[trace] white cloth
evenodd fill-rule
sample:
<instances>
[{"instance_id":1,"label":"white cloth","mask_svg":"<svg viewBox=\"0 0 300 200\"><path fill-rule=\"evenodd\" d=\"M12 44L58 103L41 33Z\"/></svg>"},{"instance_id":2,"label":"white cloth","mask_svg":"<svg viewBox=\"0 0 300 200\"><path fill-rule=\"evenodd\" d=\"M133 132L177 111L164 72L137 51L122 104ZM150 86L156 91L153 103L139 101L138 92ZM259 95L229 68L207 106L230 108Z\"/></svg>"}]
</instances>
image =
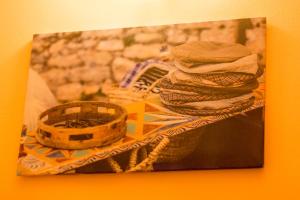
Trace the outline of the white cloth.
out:
<instances>
[{"instance_id":1,"label":"white cloth","mask_svg":"<svg viewBox=\"0 0 300 200\"><path fill-rule=\"evenodd\" d=\"M187 73L191 73L198 74L202 73L221 72L241 72L253 74L257 74L256 73L258 69L257 59L257 55L255 54L251 54L251 55L241 58L233 62L224 63L210 64L203 64L190 68L188 68L180 64L180 63L176 61L174 62L175 66L176 67L180 70Z\"/></svg>"},{"instance_id":2,"label":"white cloth","mask_svg":"<svg viewBox=\"0 0 300 200\"><path fill-rule=\"evenodd\" d=\"M26 99L25 106L24 119L24 123L29 131L32 131L36 129L38 120L40 114L46 110L56 105L57 105L57 101L44 80L41 77L38 73L31 69L29 69L29 77L28 81Z\"/></svg>"}]
</instances>

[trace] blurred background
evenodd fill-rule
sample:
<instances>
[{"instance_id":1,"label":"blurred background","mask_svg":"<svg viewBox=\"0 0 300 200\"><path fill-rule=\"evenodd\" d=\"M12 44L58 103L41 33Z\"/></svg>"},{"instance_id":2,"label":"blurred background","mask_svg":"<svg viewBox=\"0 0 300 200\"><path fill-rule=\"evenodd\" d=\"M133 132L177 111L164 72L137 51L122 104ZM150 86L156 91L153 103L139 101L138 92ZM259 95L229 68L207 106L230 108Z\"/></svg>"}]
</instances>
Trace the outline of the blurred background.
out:
<instances>
[{"instance_id":1,"label":"blurred background","mask_svg":"<svg viewBox=\"0 0 300 200\"><path fill-rule=\"evenodd\" d=\"M193 41L212 41L230 43L240 43L245 45L251 49L254 53L259 53L259 65L265 65L265 18L253 18L251 19L243 19L212 22L181 24L145 27L126 28L96 31L72 32L35 35L33 39L31 58L31 68L38 72L48 85L50 89L58 101L63 102L67 102L75 100L100 100L104 97L103 90L106 86L119 84L125 74L133 68L137 63L154 58L162 58L168 55L170 49L174 46Z\"/></svg>"}]
</instances>

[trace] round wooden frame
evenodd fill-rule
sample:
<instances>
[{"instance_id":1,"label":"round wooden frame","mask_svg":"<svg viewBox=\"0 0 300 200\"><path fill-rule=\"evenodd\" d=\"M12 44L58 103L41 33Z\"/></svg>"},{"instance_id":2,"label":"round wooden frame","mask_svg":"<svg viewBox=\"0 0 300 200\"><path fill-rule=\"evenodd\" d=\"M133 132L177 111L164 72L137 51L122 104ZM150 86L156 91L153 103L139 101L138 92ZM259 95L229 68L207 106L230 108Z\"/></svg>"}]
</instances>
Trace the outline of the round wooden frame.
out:
<instances>
[{"instance_id":1,"label":"round wooden frame","mask_svg":"<svg viewBox=\"0 0 300 200\"><path fill-rule=\"evenodd\" d=\"M37 140L43 145L62 149L83 149L112 144L112 143L117 141L124 137L126 133L126 127L127 113L125 109L118 105L106 102L99 102L86 101L82 102L75 102L59 105L44 111L39 117L37 134L36 135ZM102 119L106 115L113 119L105 123L104 124L81 128L74 128L56 127L53 125L67 120L86 119Z\"/></svg>"}]
</instances>

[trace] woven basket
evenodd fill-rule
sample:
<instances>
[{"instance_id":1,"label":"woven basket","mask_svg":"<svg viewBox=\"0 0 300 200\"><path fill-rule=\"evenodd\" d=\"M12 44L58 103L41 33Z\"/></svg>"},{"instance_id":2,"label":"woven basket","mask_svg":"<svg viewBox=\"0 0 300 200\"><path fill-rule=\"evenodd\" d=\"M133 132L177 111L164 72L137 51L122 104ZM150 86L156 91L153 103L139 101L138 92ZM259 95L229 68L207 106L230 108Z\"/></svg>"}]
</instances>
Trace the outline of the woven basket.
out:
<instances>
[{"instance_id":1,"label":"woven basket","mask_svg":"<svg viewBox=\"0 0 300 200\"><path fill-rule=\"evenodd\" d=\"M199 140L202 134L205 130L205 126L197 129L185 132L184 134L180 134L169 138L170 141L163 151L161 151L156 162L157 163L168 163L177 162L183 159L192 153L196 149L199 142ZM155 147L157 145L155 144L150 144L151 148Z\"/></svg>"},{"instance_id":2,"label":"woven basket","mask_svg":"<svg viewBox=\"0 0 300 200\"><path fill-rule=\"evenodd\" d=\"M161 89L160 94L160 98L161 98L163 102L168 102L173 105L181 105L188 102L192 102L209 101L214 101L219 100L232 98L237 97L244 94L245 93L231 93L211 94L201 93L203 94L198 93L181 91L175 90L171 90Z\"/></svg>"},{"instance_id":3,"label":"woven basket","mask_svg":"<svg viewBox=\"0 0 300 200\"><path fill-rule=\"evenodd\" d=\"M47 110L40 115L38 123L38 128L36 136L37 140L43 145L62 149L82 149L100 146L108 145L121 139L126 133L126 126L127 114L125 109L115 104L104 102L74 102L60 105Z\"/></svg>"},{"instance_id":4,"label":"woven basket","mask_svg":"<svg viewBox=\"0 0 300 200\"><path fill-rule=\"evenodd\" d=\"M256 77L255 75L247 73L239 72L214 72L212 73L194 74L190 74L191 79L197 80L197 79L201 80L202 79L208 80L215 83L221 87L225 87L228 86L233 87L237 87L245 85L245 83L247 83L255 81Z\"/></svg>"},{"instance_id":5,"label":"woven basket","mask_svg":"<svg viewBox=\"0 0 300 200\"><path fill-rule=\"evenodd\" d=\"M174 112L186 115L202 116L206 116L219 115L228 114L238 112L240 112L245 109L253 105L255 98L256 97L251 97L251 98L239 102L232 105L232 106L220 109L197 109L193 107L189 107L177 106L168 105L164 104L164 106Z\"/></svg>"},{"instance_id":6,"label":"woven basket","mask_svg":"<svg viewBox=\"0 0 300 200\"><path fill-rule=\"evenodd\" d=\"M228 86L230 85L219 87L214 87L203 85L199 85L195 86L184 84L173 84L168 78L164 78L158 83L158 87L165 89L175 90L188 91L197 93L201 94L214 95L216 94L221 95L219 94L237 93L242 94L251 92L253 89L257 88L259 84L258 83L256 79L251 80L253 81L246 82L242 85L234 86Z\"/></svg>"}]
</instances>

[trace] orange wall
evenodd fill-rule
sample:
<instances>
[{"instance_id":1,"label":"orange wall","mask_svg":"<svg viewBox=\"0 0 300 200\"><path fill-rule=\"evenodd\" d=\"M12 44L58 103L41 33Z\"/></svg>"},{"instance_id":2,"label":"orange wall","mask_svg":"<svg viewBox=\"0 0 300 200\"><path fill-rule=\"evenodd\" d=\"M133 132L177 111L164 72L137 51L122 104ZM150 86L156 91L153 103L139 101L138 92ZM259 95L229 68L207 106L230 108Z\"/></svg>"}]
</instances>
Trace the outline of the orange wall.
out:
<instances>
[{"instance_id":1,"label":"orange wall","mask_svg":"<svg viewBox=\"0 0 300 200\"><path fill-rule=\"evenodd\" d=\"M144 0L104 1L86 0L79 1L65 0L0 0L0 80L1 89L0 106L0 148L1 152L0 167L0 196L15 197L29 199L70 199L85 199L89 198L106 199L149 198L154 199L164 197L168 199L192 198L199 199L261 199L293 197L299 199L300 179L300 127L299 123L300 107L300 54L299 50L300 40L300 0L184 0L180 1L172 0ZM236 18L266 16L268 25L267 31L266 116L265 167L260 169L193 171L154 173L144 173L115 175L111 174L35 177L33 178L19 177L15 175L19 136L21 128L23 108L32 34L38 33L98 29L105 28L190 22Z\"/></svg>"}]
</instances>

